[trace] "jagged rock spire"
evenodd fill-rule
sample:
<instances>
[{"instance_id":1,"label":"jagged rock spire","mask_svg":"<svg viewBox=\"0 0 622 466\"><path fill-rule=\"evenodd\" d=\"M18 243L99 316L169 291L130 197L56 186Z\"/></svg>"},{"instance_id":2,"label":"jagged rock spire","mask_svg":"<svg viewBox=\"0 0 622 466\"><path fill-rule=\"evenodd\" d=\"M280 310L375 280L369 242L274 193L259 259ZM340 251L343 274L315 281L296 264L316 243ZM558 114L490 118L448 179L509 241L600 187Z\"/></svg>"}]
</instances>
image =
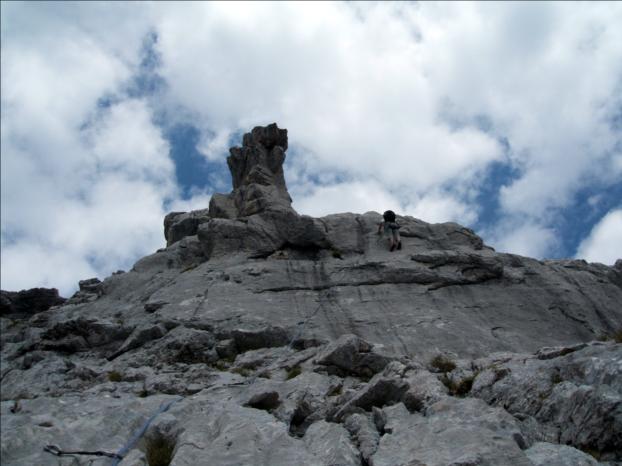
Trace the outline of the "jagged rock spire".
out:
<instances>
[{"instance_id":1,"label":"jagged rock spire","mask_svg":"<svg viewBox=\"0 0 622 466\"><path fill-rule=\"evenodd\" d=\"M232 147L227 162L231 172L234 190L255 183L263 185L274 185L287 192L283 171L283 165L288 144L287 129L279 129L276 122L265 127L255 127L251 132L244 135L242 147Z\"/></svg>"},{"instance_id":2,"label":"jagged rock spire","mask_svg":"<svg viewBox=\"0 0 622 466\"><path fill-rule=\"evenodd\" d=\"M287 190L283 169L288 143L287 130L278 128L276 122L265 126L256 126L251 132L244 134L241 147L237 146L230 148L230 155L227 160L232 179L233 191L228 194L214 193L210 201L209 208L190 212L171 212L164 218L164 233L168 247L183 238L197 233L199 225L207 222L210 218L235 219L268 211L294 214L291 204L291 198Z\"/></svg>"},{"instance_id":3,"label":"jagged rock spire","mask_svg":"<svg viewBox=\"0 0 622 466\"><path fill-rule=\"evenodd\" d=\"M232 147L227 162L232 176L233 190L229 195L215 194L210 203L209 214L210 218L234 218L243 217L271 210L291 210L291 199L287 190L283 170L283 165L288 142L286 129L279 129L276 122L265 127L255 127L251 132L244 135L242 147Z\"/></svg>"}]
</instances>

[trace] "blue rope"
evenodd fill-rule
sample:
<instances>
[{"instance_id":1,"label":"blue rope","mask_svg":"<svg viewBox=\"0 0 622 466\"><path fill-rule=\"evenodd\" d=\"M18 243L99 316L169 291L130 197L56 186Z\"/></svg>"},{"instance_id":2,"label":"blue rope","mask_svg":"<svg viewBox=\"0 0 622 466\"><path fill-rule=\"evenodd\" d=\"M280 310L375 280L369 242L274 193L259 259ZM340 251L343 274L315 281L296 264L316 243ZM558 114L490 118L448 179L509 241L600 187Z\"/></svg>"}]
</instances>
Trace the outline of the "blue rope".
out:
<instances>
[{"instance_id":1,"label":"blue rope","mask_svg":"<svg viewBox=\"0 0 622 466\"><path fill-rule=\"evenodd\" d=\"M134 434L130 440L120 449L116 453L117 457L111 464L111 466L117 466L122 460L125 455L131 450L144 434L150 425L157 416L162 413L167 411L170 407L172 405L177 402L182 400L184 398L179 398L166 403L162 403L159 409L149 418L145 422Z\"/></svg>"}]
</instances>

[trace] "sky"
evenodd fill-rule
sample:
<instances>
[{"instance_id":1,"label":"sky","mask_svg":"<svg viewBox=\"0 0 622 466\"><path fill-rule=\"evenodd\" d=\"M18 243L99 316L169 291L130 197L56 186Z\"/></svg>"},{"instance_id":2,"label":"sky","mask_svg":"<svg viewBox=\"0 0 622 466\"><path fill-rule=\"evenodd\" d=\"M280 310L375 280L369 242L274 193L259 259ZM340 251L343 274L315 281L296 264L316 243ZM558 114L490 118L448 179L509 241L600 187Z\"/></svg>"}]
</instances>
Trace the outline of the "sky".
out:
<instances>
[{"instance_id":1,"label":"sky","mask_svg":"<svg viewBox=\"0 0 622 466\"><path fill-rule=\"evenodd\" d=\"M136 260L165 246L162 218L169 212L206 208L213 192L231 192L231 181L226 162L229 148L255 126L275 122L290 135L284 172L295 210L315 217L338 212L396 211L431 223L453 221L469 227L498 251L539 258L579 258L611 265L622 256L622 33L622 2L442 2L292 2L109 2L0 2L1 12L1 289L10 290L55 286L66 297L75 291L79 280L130 269Z\"/></svg>"}]
</instances>

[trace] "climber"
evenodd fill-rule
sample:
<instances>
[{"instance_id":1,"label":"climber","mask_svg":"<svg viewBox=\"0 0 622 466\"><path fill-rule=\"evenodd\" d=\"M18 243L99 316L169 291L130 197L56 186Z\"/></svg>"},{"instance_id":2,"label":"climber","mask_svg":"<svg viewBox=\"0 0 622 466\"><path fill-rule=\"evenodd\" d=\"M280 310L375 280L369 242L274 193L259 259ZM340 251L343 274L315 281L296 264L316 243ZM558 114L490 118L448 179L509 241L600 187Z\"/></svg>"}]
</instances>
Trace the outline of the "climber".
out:
<instances>
[{"instance_id":1,"label":"climber","mask_svg":"<svg viewBox=\"0 0 622 466\"><path fill-rule=\"evenodd\" d=\"M400 226L396 222L396 216L394 212L390 210L384 212L383 217L383 221L378 224L378 234L380 235L384 230L384 235L389 241L389 250L392 252L397 248L399 251L402 247L399 231Z\"/></svg>"}]
</instances>

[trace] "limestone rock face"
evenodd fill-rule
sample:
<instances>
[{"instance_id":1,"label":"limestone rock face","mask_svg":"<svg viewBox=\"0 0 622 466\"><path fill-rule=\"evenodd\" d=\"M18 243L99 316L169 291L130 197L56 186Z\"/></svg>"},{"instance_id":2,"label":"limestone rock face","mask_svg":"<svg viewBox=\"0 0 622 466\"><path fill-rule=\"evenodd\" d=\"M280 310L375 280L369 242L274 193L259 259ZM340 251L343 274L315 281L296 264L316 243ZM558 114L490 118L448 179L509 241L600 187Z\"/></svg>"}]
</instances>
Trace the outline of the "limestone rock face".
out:
<instances>
[{"instance_id":1,"label":"limestone rock face","mask_svg":"<svg viewBox=\"0 0 622 466\"><path fill-rule=\"evenodd\" d=\"M587 451L599 451L603 458L617 459L622 448L622 345L596 342L588 345L583 344L540 351L533 355L525 356L501 357L491 364L489 359L474 363L483 370L475 378L471 393L493 405L502 406L510 413L520 417L528 433L536 440L556 439L562 444L569 444Z\"/></svg>"},{"instance_id":2,"label":"limestone rock face","mask_svg":"<svg viewBox=\"0 0 622 466\"><path fill-rule=\"evenodd\" d=\"M48 310L50 307L62 304L66 301L65 298L60 297L57 289L53 288L32 288L34 289L24 290L18 292L0 291L0 315L21 315L28 316L39 312Z\"/></svg>"},{"instance_id":3,"label":"limestone rock face","mask_svg":"<svg viewBox=\"0 0 622 466\"><path fill-rule=\"evenodd\" d=\"M0 320L0 400L2 461L12 465L87 464L94 458L56 457L41 450L46 443L65 449L123 452L122 466L146 464L150 449L165 441L173 445L171 465L262 465L449 465L616 464L622 461L622 345L618 342L622 325L622 259L613 267L576 260L542 261L493 251L471 230L455 223L430 224L408 216L398 216L403 249L391 253L377 231L380 213L342 213L314 219L294 211L283 174L288 132L274 125L254 128L229 155L233 192L213 195L208 209L171 213L163 220L167 247L139 260L130 271L80 282L77 294L43 312L6 312L11 294L3 292ZM142 441L128 447L128 442L147 421Z\"/></svg>"},{"instance_id":4,"label":"limestone rock face","mask_svg":"<svg viewBox=\"0 0 622 466\"><path fill-rule=\"evenodd\" d=\"M185 237L192 236L197 234L198 226L209 219L208 214L208 209L201 210L187 213L185 212L172 212L165 216L164 221L164 235L167 242L167 246L169 246Z\"/></svg>"}]
</instances>

